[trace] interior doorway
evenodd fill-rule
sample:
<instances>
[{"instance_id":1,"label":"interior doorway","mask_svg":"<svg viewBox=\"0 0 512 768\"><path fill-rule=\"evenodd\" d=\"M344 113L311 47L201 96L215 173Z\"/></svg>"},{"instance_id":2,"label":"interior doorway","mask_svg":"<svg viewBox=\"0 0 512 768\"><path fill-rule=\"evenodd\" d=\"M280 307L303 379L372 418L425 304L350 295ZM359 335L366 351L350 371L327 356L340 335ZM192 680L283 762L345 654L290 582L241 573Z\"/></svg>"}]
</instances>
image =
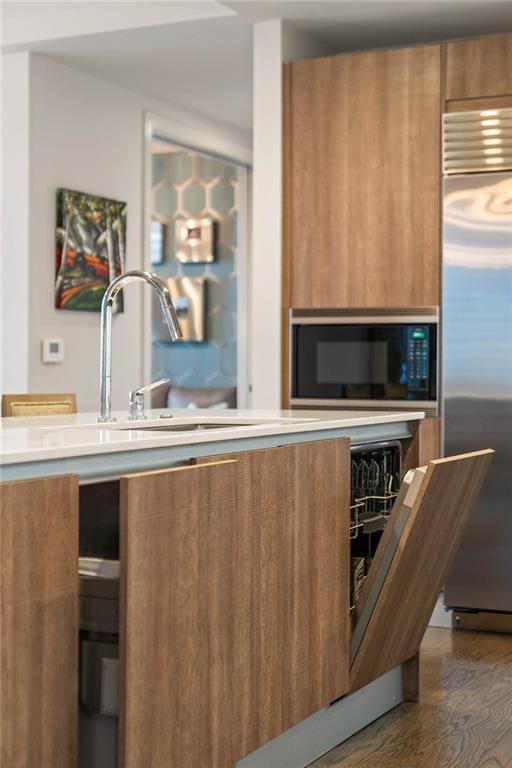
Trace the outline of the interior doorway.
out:
<instances>
[{"instance_id":1,"label":"interior doorway","mask_svg":"<svg viewBox=\"0 0 512 768\"><path fill-rule=\"evenodd\" d=\"M170 383L153 392L152 407L182 408L187 407L243 408L248 406L247 293L247 166L230 158L189 146L174 139L160 127L152 126L146 137L146 191L145 268L155 273L168 284L184 330L185 340L177 344L170 342L157 305L151 297L145 312L145 339L150 339L146 378L151 381L168 378Z\"/></svg>"}]
</instances>

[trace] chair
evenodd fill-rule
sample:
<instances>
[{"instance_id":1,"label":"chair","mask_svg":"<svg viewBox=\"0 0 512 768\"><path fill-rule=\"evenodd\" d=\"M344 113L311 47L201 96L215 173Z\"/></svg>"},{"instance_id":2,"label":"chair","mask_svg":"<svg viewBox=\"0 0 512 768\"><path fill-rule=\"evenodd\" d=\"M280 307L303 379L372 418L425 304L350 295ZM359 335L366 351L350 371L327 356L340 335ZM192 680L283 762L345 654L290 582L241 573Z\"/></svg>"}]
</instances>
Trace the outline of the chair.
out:
<instances>
[{"instance_id":1,"label":"chair","mask_svg":"<svg viewBox=\"0 0 512 768\"><path fill-rule=\"evenodd\" d=\"M20 417L71 414L77 412L76 398L75 394L46 394L6 394L2 395L1 411L3 417Z\"/></svg>"}]
</instances>

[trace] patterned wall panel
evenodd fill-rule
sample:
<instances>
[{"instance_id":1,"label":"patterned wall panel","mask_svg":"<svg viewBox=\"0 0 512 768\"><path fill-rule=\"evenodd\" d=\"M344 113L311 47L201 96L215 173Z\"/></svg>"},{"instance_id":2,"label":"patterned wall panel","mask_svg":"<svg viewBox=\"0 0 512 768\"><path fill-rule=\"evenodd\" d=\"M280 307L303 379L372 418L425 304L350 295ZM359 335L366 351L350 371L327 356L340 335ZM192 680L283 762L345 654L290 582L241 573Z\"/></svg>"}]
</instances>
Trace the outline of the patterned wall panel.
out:
<instances>
[{"instance_id":1,"label":"patterned wall panel","mask_svg":"<svg viewBox=\"0 0 512 768\"><path fill-rule=\"evenodd\" d=\"M237 224L239 189L236 167L217 159L182 150L153 155L152 181L153 189L153 216L167 226L165 259L163 265L155 265L151 268L163 279L171 277L203 277L206 281L206 342L175 344L152 340L152 378L169 377L172 384L188 387L236 387L237 356ZM216 222L215 262L208 264L181 264L175 260L174 223L177 218L207 216Z\"/></svg>"}]
</instances>

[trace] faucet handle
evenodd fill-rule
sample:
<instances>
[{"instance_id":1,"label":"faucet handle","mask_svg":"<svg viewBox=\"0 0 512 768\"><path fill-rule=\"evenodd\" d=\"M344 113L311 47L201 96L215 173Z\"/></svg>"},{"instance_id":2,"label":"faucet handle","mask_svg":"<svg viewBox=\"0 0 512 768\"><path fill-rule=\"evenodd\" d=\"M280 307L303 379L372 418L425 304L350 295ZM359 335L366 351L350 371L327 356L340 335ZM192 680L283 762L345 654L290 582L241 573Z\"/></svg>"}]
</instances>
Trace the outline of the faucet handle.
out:
<instances>
[{"instance_id":1,"label":"faucet handle","mask_svg":"<svg viewBox=\"0 0 512 768\"><path fill-rule=\"evenodd\" d=\"M146 418L144 411L144 396L146 392L150 391L170 382L170 378L163 378L150 384L130 391L129 394L129 409L128 420L142 420Z\"/></svg>"},{"instance_id":2,"label":"faucet handle","mask_svg":"<svg viewBox=\"0 0 512 768\"><path fill-rule=\"evenodd\" d=\"M134 390L135 394L142 395L149 391L150 391L170 382L170 378L163 378L158 380L143 387L137 388L139 389Z\"/></svg>"}]
</instances>

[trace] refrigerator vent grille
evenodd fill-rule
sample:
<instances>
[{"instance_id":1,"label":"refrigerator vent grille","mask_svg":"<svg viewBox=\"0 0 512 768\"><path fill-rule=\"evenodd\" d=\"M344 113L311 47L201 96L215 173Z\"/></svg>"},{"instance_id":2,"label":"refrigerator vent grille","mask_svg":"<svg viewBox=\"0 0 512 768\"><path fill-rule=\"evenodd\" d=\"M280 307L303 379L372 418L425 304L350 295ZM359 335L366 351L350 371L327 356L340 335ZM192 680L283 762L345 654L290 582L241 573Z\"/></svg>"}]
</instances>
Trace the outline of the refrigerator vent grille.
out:
<instances>
[{"instance_id":1,"label":"refrigerator vent grille","mask_svg":"<svg viewBox=\"0 0 512 768\"><path fill-rule=\"evenodd\" d=\"M443 175L479 172L491 172L512 169L512 108L510 109L492 109L470 112L443 114Z\"/></svg>"}]
</instances>

